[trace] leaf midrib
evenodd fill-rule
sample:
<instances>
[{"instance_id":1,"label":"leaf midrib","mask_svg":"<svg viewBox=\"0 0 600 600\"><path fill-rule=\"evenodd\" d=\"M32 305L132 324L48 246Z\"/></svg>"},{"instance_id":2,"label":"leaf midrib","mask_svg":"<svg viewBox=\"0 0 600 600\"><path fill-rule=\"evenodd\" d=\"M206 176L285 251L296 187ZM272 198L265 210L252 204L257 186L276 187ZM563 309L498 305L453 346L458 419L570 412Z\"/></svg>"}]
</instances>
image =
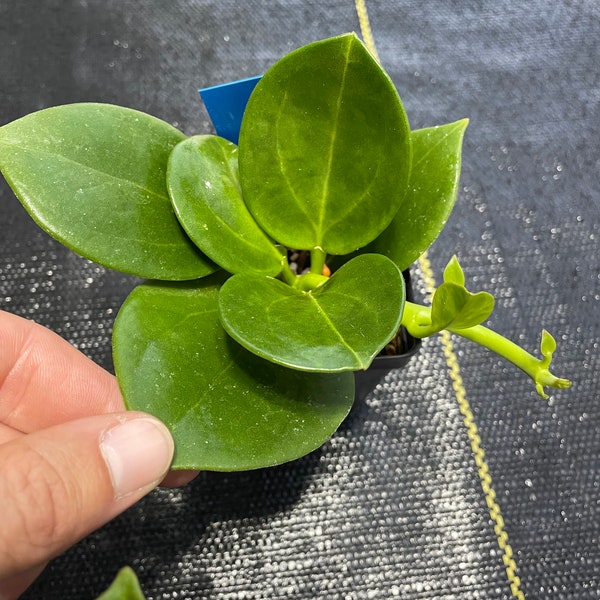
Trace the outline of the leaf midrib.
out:
<instances>
[{"instance_id":1,"label":"leaf midrib","mask_svg":"<svg viewBox=\"0 0 600 600\"><path fill-rule=\"evenodd\" d=\"M270 307L278 303L285 303L291 299L295 299L300 297L307 298L316 307L318 315L325 323L328 328L333 332L344 348L348 350L350 354L361 368L364 367L364 363L357 353L346 340L315 297L311 292L298 292L298 294L292 294L278 299L271 303Z\"/></svg>"},{"instance_id":2,"label":"leaf midrib","mask_svg":"<svg viewBox=\"0 0 600 600\"><path fill-rule=\"evenodd\" d=\"M320 244L322 244L324 232L324 226L326 214L326 202L328 195L335 147L337 142L339 121L341 110L342 99L344 95L349 67L350 62L349 58L352 48L351 40L348 39L346 51L344 69L337 99L336 112L332 124L332 128L326 172L322 189L320 206L316 228L317 236Z\"/></svg>"},{"instance_id":3,"label":"leaf midrib","mask_svg":"<svg viewBox=\"0 0 600 600\"><path fill-rule=\"evenodd\" d=\"M421 155L415 163L413 163L413 168L418 165L425 161L426 158L438 147L443 143L451 136L461 127L461 121L459 121L454 124L454 127L448 126L449 128L444 131L444 135L428 148L427 152ZM417 133L418 130L414 132Z\"/></svg>"},{"instance_id":4,"label":"leaf midrib","mask_svg":"<svg viewBox=\"0 0 600 600\"><path fill-rule=\"evenodd\" d=\"M15 148L33 155L37 153L54 158L78 165L95 173L100 174L116 182L125 182L126 186L136 192L148 195L157 198L161 201L170 202L168 198L131 180L120 178L106 172L76 161L61 154L35 149L10 142L4 140L0 140L0 146L2 145ZM181 247L181 243L173 242L160 242L146 238L141 239L129 237L129 241L134 242L141 246L157 248L177 248ZM57 238L70 247L77 246L60 235ZM45 218L43 220L36 209L36 222L45 223ZM121 241L122 237L118 235L111 236L116 240ZM110 235L110 231L105 231L103 235ZM96 183L93 187L99 187Z\"/></svg>"},{"instance_id":5,"label":"leaf midrib","mask_svg":"<svg viewBox=\"0 0 600 600\"><path fill-rule=\"evenodd\" d=\"M291 195L300 211L304 213L309 223L311 222L311 217L304 202L299 198L284 167L287 162L283 159L281 141L286 138L280 134L280 123L288 97L287 89L284 94L276 120L274 129L276 142L276 150L278 161L279 169L286 183Z\"/></svg>"},{"instance_id":6,"label":"leaf midrib","mask_svg":"<svg viewBox=\"0 0 600 600\"><path fill-rule=\"evenodd\" d=\"M159 193L143 186L137 182L129 179L118 177L113 174L75 160L63 154L50 152L39 148L32 149L31 147L25 146L4 140L0 140L0 145L3 145L18 149L24 152L34 155L38 154L44 156L57 159L66 163L74 164L82 168L119 182L123 182L143 192L147 193L164 201L169 201L168 196Z\"/></svg>"},{"instance_id":7,"label":"leaf midrib","mask_svg":"<svg viewBox=\"0 0 600 600\"><path fill-rule=\"evenodd\" d=\"M242 354L246 350L240 345L235 345L235 354L230 355L226 365L219 371L213 374L213 376L207 384L201 394L198 395L197 401L190 406L186 408L181 417L177 419L177 424L172 426L175 431L181 424L190 414L194 415L198 408L202 406L212 390L217 387L218 382L223 379L226 373L231 370L236 361L236 357ZM179 326L193 316L218 313L218 309L212 309L194 313L186 317L180 321Z\"/></svg>"}]
</instances>

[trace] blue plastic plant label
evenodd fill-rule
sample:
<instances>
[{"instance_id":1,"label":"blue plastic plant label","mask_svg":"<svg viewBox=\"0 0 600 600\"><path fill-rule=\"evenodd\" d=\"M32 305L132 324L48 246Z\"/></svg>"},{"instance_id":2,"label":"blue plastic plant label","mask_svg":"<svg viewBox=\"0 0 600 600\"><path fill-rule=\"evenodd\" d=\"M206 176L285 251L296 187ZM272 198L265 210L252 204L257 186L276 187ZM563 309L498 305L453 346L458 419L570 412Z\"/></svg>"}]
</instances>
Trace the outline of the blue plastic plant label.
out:
<instances>
[{"instance_id":1,"label":"blue plastic plant label","mask_svg":"<svg viewBox=\"0 0 600 600\"><path fill-rule=\"evenodd\" d=\"M200 89L199 92L218 135L236 144L238 143L240 128L244 111L249 98L261 76L257 76L216 86Z\"/></svg>"}]
</instances>

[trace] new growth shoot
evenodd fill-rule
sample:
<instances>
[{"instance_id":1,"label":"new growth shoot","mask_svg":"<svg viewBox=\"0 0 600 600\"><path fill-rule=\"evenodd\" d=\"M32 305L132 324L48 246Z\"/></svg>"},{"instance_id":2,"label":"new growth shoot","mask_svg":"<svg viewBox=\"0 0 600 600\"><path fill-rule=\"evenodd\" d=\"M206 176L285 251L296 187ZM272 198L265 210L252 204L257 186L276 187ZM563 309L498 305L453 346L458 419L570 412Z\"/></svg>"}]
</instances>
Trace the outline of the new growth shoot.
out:
<instances>
[{"instance_id":1,"label":"new growth shoot","mask_svg":"<svg viewBox=\"0 0 600 600\"><path fill-rule=\"evenodd\" d=\"M561 389L570 387L572 381L558 377L551 373L550 366L556 345L556 341L548 331L542 330L540 349L542 357L537 358L512 341L481 324L491 314L494 304L494 298L487 292L470 293L465 286L464 274L455 255L444 270L444 283L435 291L431 308L406 301L402 323L412 336L418 338L428 337L444 329L475 342L493 351L525 372L533 381L539 395L547 399L546 386Z\"/></svg>"}]
</instances>

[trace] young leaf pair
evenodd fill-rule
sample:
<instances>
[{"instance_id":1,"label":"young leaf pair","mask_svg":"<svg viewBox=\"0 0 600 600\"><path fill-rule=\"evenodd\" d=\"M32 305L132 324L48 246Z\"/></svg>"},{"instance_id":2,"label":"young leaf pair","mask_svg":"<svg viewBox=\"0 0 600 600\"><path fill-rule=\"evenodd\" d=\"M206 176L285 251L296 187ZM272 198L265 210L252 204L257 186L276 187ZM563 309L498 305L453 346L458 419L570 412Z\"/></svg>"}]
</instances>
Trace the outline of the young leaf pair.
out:
<instances>
[{"instance_id":1,"label":"young leaf pair","mask_svg":"<svg viewBox=\"0 0 600 600\"><path fill-rule=\"evenodd\" d=\"M532 379L539 395L547 399L546 386L562 389L570 387L571 382L567 379L557 377L549 370L556 347L556 341L548 331L543 330L540 345L541 358L537 358L513 342L481 324L491 315L494 305L494 297L486 292L470 293L465 286L465 276L455 255L448 264L444 272L444 282L435 290L430 308L407 302L403 313L402 324L415 338L427 337L444 330L451 332L473 341L493 351L518 367Z\"/></svg>"}]
</instances>

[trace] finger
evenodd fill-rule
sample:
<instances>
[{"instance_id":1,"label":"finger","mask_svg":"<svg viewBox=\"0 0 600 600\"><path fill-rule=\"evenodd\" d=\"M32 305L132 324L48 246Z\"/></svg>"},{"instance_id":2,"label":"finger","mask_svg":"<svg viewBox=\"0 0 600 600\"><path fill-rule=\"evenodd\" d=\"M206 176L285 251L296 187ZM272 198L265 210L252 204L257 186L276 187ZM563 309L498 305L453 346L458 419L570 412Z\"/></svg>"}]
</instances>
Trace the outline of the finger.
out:
<instances>
[{"instance_id":1,"label":"finger","mask_svg":"<svg viewBox=\"0 0 600 600\"><path fill-rule=\"evenodd\" d=\"M16 438L24 435L23 433L0 423L0 445L1 445Z\"/></svg>"},{"instance_id":2,"label":"finger","mask_svg":"<svg viewBox=\"0 0 600 600\"><path fill-rule=\"evenodd\" d=\"M171 488L180 487L189 483L198 476L199 471L195 470L177 470L173 471L170 471L160 483L160 487ZM0 423L0 445L21 436L26 435L23 433L15 430Z\"/></svg>"},{"instance_id":3,"label":"finger","mask_svg":"<svg viewBox=\"0 0 600 600\"><path fill-rule=\"evenodd\" d=\"M192 481L199 473L199 471L187 470L178 470L174 471L170 471L159 485L162 487L171 488L183 486ZM15 430L0 423L0 445L21 436L26 435L23 433Z\"/></svg>"},{"instance_id":4,"label":"finger","mask_svg":"<svg viewBox=\"0 0 600 600\"><path fill-rule=\"evenodd\" d=\"M43 563L18 574L10 576L7 579L0 581L0 598L3 600L9 600L18 598L22 593L43 571L46 565L47 564Z\"/></svg>"},{"instance_id":5,"label":"finger","mask_svg":"<svg viewBox=\"0 0 600 600\"><path fill-rule=\"evenodd\" d=\"M94 363L56 334L39 325L6 312L0 311L0 422L19 431L30 432L89 415L123 411L124 405L116 378Z\"/></svg>"},{"instance_id":6,"label":"finger","mask_svg":"<svg viewBox=\"0 0 600 600\"><path fill-rule=\"evenodd\" d=\"M169 472L165 478L161 483L160 486L169 488L180 487L185 485L195 479L199 473L199 471L185 470L175 470Z\"/></svg>"},{"instance_id":7,"label":"finger","mask_svg":"<svg viewBox=\"0 0 600 600\"><path fill-rule=\"evenodd\" d=\"M153 488L164 478L173 456L173 441L166 427L159 421L142 413L130 412L95 416L69 422L17 438L0 446L0 497L2 501L2 518L0 522L0 596L14 593L15 586L27 587L38 567L133 504Z\"/></svg>"}]
</instances>

